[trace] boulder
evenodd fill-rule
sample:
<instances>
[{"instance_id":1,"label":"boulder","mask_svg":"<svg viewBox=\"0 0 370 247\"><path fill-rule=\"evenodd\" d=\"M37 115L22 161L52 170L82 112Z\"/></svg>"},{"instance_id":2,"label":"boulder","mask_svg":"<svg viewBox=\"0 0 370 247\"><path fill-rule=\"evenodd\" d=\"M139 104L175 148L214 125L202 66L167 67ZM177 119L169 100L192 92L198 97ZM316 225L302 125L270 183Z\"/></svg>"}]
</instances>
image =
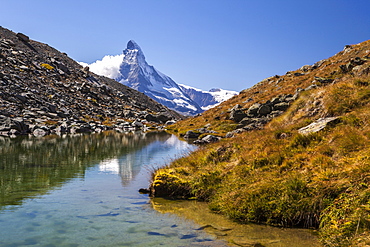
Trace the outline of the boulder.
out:
<instances>
[{"instance_id":1,"label":"boulder","mask_svg":"<svg viewBox=\"0 0 370 247\"><path fill-rule=\"evenodd\" d=\"M333 82L334 80L335 79L320 77L315 77L315 81L314 82L316 81L323 84L328 84Z\"/></svg>"},{"instance_id":2,"label":"boulder","mask_svg":"<svg viewBox=\"0 0 370 247\"><path fill-rule=\"evenodd\" d=\"M276 111L284 111L288 109L290 105L290 104L286 102L283 102L276 104L273 106L273 110Z\"/></svg>"},{"instance_id":3,"label":"boulder","mask_svg":"<svg viewBox=\"0 0 370 247\"><path fill-rule=\"evenodd\" d=\"M24 120L20 118L19 118L12 119L11 123L10 128L13 129L17 130L19 133L20 134L26 134L30 132L28 124L24 122Z\"/></svg>"},{"instance_id":4,"label":"boulder","mask_svg":"<svg viewBox=\"0 0 370 247\"><path fill-rule=\"evenodd\" d=\"M254 123L259 122L259 118L255 118L245 117L247 118L243 118L239 123L244 126Z\"/></svg>"},{"instance_id":5,"label":"boulder","mask_svg":"<svg viewBox=\"0 0 370 247\"><path fill-rule=\"evenodd\" d=\"M146 118L144 119L150 122L158 122L159 121L157 117L151 114L146 114L144 118Z\"/></svg>"},{"instance_id":6,"label":"boulder","mask_svg":"<svg viewBox=\"0 0 370 247\"><path fill-rule=\"evenodd\" d=\"M35 137L42 137L48 134L48 132L43 129L39 128L35 129L32 133Z\"/></svg>"},{"instance_id":7,"label":"boulder","mask_svg":"<svg viewBox=\"0 0 370 247\"><path fill-rule=\"evenodd\" d=\"M301 134L306 135L308 134L317 132L323 129L329 125L330 124L334 124L338 122L339 122L339 117L329 117L327 118L321 118L319 119L307 126L299 129L298 132Z\"/></svg>"},{"instance_id":8,"label":"boulder","mask_svg":"<svg viewBox=\"0 0 370 247\"><path fill-rule=\"evenodd\" d=\"M199 132L195 132L190 130L189 131L188 130L184 136L185 139L194 139L199 137L200 135L200 133Z\"/></svg>"},{"instance_id":9,"label":"boulder","mask_svg":"<svg viewBox=\"0 0 370 247\"><path fill-rule=\"evenodd\" d=\"M158 114L157 113L156 117L159 123L164 123L172 119L172 117L165 113L162 112Z\"/></svg>"},{"instance_id":10,"label":"boulder","mask_svg":"<svg viewBox=\"0 0 370 247\"><path fill-rule=\"evenodd\" d=\"M247 115L244 111L240 110L235 110L231 112L230 115L229 119L234 121L237 122L238 122L247 116Z\"/></svg>"},{"instance_id":11,"label":"boulder","mask_svg":"<svg viewBox=\"0 0 370 247\"><path fill-rule=\"evenodd\" d=\"M16 36L22 41L28 43L30 40L28 36L22 33L17 33Z\"/></svg>"},{"instance_id":12,"label":"boulder","mask_svg":"<svg viewBox=\"0 0 370 247\"><path fill-rule=\"evenodd\" d=\"M254 103L252 106L251 105L247 111L247 115L251 117L257 117L258 115L258 111L261 106L262 105L258 103Z\"/></svg>"},{"instance_id":13,"label":"boulder","mask_svg":"<svg viewBox=\"0 0 370 247\"><path fill-rule=\"evenodd\" d=\"M300 70L304 72L308 72L308 71L312 70L312 66L308 65L305 65L301 67Z\"/></svg>"},{"instance_id":14,"label":"boulder","mask_svg":"<svg viewBox=\"0 0 370 247\"><path fill-rule=\"evenodd\" d=\"M257 115L260 116L265 116L269 114L270 112L271 114L272 109L270 105L268 104L264 104L260 106L257 112Z\"/></svg>"},{"instance_id":15,"label":"boulder","mask_svg":"<svg viewBox=\"0 0 370 247\"><path fill-rule=\"evenodd\" d=\"M176 121L174 120L170 120L165 123L166 126L171 125L176 123Z\"/></svg>"},{"instance_id":16,"label":"boulder","mask_svg":"<svg viewBox=\"0 0 370 247\"><path fill-rule=\"evenodd\" d=\"M216 142L220 140L222 138L217 136L212 135L208 135L199 140L194 141L193 143L196 144L204 144Z\"/></svg>"}]
</instances>

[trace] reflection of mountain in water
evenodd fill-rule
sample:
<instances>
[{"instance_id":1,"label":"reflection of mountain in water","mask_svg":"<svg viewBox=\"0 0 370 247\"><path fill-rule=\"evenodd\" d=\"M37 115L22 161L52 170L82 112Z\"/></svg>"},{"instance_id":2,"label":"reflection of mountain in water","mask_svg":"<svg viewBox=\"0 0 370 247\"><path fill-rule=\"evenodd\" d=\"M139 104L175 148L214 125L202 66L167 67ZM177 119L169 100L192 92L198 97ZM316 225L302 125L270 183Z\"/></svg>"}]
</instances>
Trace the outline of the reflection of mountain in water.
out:
<instances>
[{"instance_id":1,"label":"reflection of mountain in water","mask_svg":"<svg viewBox=\"0 0 370 247\"><path fill-rule=\"evenodd\" d=\"M119 157L110 159L104 160L100 162L99 167L100 171L115 174L119 174L122 180L123 185L126 185L141 171L142 165L151 166L147 169L151 169L157 165L155 163L151 163L151 159L158 154L162 156L165 161L171 157L167 157L167 151L173 148L184 149L188 144L179 140L176 136L167 135L150 142L145 148L133 150Z\"/></svg>"},{"instance_id":2,"label":"reflection of mountain in water","mask_svg":"<svg viewBox=\"0 0 370 247\"><path fill-rule=\"evenodd\" d=\"M157 141L164 142L172 136L164 132L136 133L129 133L123 134L112 132L107 132L99 134L57 137L35 138L27 137L12 139L0 137L0 207L7 205L17 205L21 204L23 199L32 197L46 193L55 186L59 186L70 179L77 177L84 177L85 169L98 163L102 160L119 160L118 163L123 164L118 157L130 157L130 153L136 153L148 145ZM135 162L130 158L130 163L124 164L131 169L123 168L125 176L128 179L133 177L135 169L135 165L140 167L140 162ZM131 175L125 173L128 171Z\"/></svg>"}]
</instances>

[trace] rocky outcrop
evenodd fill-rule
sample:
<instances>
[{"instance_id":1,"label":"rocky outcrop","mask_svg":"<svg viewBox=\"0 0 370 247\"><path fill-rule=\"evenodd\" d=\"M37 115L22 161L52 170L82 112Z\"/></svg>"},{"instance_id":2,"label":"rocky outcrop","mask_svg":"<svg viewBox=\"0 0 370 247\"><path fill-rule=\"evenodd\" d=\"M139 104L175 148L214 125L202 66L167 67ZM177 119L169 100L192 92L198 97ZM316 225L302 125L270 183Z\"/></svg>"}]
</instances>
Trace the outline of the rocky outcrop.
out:
<instances>
[{"instance_id":1,"label":"rocky outcrop","mask_svg":"<svg viewBox=\"0 0 370 247\"><path fill-rule=\"evenodd\" d=\"M271 99L264 103L256 103L252 104L249 108L244 108L239 104L237 104L228 111L229 115L228 119L233 121L238 124L237 129L233 131L227 133L224 137L229 138L233 137L237 134L242 132L256 130L261 129L269 122L274 118L279 116L285 112L289 107L291 103L297 99L301 90L297 90L297 91L294 95L290 94L283 94L277 97ZM192 142L195 144L206 144L218 141L223 138L218 135L213 135L218 133L210 129L211 124L202 128L188 131L181 137L188 140L197 139Z\"/></svg>"},{"instance_id":2,"label":"rocky outcrop","mask_svg":"<svg viewBox=\"0 0 370 247\"><path fill-rule=\"evenodd\" d=\"M80 65L66 55L45 44L31 40L28 36L20 33L16 34L6 29L0 27L0 135L9 136L29 134L41 136L53 133L70 133L97 132L109 129L125 129L155 127L163 126L167 121L182 119L181 115L167 108L139 92L108 78L96 75Z\"/></svg>"},{"instance_id":3,"label":"rocky outcrop","mask_svg":"<svg viewBox=\"0 0 370 247\"><path fill-rule=\"evenodd\" d=\"M233 131L226 134L226 137L231 137L238 133L259 129L260 129L267 123L277 116L279 116L287 110L292 102L297 99L299 94L299 90L297 90L297 93L293 95L291 94L281 95L270 100L264 103L256 103L252 104L249 108L245 109L238 104L229 110L229 119L239 124L237 129Z\"/></svg>"},{"instance_id":4,"label":"rocky outcrop","mask_svg":"<svg viewBox=\"0 0 370 247\"><path fill-rule=\"evenodd\" d=\"M182 137L187 140L193 140L193 143L196 144L205 144L215 142L220 140L221 138L220 136L214 135L218 133L217 132L209 129L210 125L207 125L202 128L187 131L184 135L179 135Z\"/></svg>"}]
</instances>

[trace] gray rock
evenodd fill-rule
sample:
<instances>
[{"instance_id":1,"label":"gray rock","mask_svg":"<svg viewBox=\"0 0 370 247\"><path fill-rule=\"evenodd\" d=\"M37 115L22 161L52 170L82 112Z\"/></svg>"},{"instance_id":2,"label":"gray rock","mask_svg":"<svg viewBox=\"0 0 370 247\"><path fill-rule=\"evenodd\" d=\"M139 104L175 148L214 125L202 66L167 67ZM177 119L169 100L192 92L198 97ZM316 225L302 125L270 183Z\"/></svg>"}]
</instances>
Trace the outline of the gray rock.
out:
<instances>
[{"instance_id":1,"label":"gray rock","mask_svg":"<svg viewBox=\"0 0 370 247\"><path fill-rule=\"evenodd\" d=\"M135 120L132 124L133 127L137 127L140 128L144 126L144 124L139 120Z\"/></svg>"},{"instance_id":2,"label":"gray rock","mask_svg":"<svg viewBox=\"0 0 370 247\"><path fill-rule=\"evenodd\" d=\"M225 138L233 138L235 136L235 132L228 132L227 134L226 132Z\"/></svg>"},{"instance_id":3,"label":"gray rock","mask_svg":"<svg viewBox=\"0 0 370 247\"><path fill-rule=\"evenodd\" d=\"M244 126L249 125L249 124L258 122L259 120L258 118L254 118L246 117L247 118L243 118L239 123Z\"/></svg>"},{"instance_id":4,"label":"gray rock","mask_svg":"<svg viewBox=\"0 0 370 247\"><path fill-rule=\"evenodd\" d=\"M258 115L258 111L261 106L262 105L258 103L254 103L252 106L251 105L247 111L247 115L251 117L257 117Z\"/></svg>"},{"instance_id":5,"label":"gray rock","mask_svg":"<svg viewBox=\"0 0 370 247\"><path fill-rule=\"evenodd\" d=\"M313 83L317 81L318 82L324 84L328 84L333 82L334 80L335 79L320 77L315 77L315 81L314 79Z\"/></svg>"},{"instance_id":6,"label":"gray rock","mask_svg":"<svg viewBox=\"0 0 370 247\"><path fill-rule=\"evenodd\" d=\"M285 111L275 110L273 111L268 115L272 118L274 118L279 116L283 114L284 112Z\"/></svg>"},{"instance_id":7,"label":"gray rock","mask_svg":"<svg viewBox=\"0 0 370 247\"><path fill-rule=\"evenodd\" d=\"M318 88L319 87L315 84L313 84L304 89L306 91Z\"/></svg>"},{"instance_id":8,"label":"gray rock","mask_svg":"<svg viewBox=\"0 0 370 247\"><path fill-rule=\"evenodd\" d=\"M229 110L230 112L240 110L242 109L242 106L238 104L237 104L234 106Z\"/></svg>"},{"instance_id":9,"label":"gray rock","mask_svg":"<svg viewBox=\"0 0 370 247\"><path fill-rule=\"evenodd\" d=\"M273 110L276 111L285 111L289 108L290 104L286 102L282 102L277 104L276 103L273 107Z\"/></svg>"},{"instance_id":10,"label":"gray rock","mask_svg":"<svg viewBox=\"0 0 370 247\"><path fill-rule=\"evenodd\" d=\"M176 121L174 120L170 120L165 123L166 126L171 125L176 123Z\"/></svg>"},{"instance_id":11,"label":"gray rock","mask_svg":"<svg viewBox=\"0 0 370 247\"><path fill-rule=\"evenodd\" d=\"M230 116L229 119L234 121L237 122L241 121L241 120L247 116L247 115L243 110L237 109L238 110L233 110L230 112Z\"/></svg>"},{"instance_id":12,"label":"gray rock","mask_svg":"<svg viewBox=\"0 0 370 247\"><path fill-rule=\"evenodd\" d=\"M28 43L30 40L28 36L22 33L17 33L16 35L20 40Z\"/></svg>"},{"instance_id":13,"label":"gray rock","mask_svg":"<svg viewBox=\"0 0 370 247\"><path fill-rule=\"evenodd\" d=\"M150 122L157 122L158 120L158 118L151 114L147 114L144 116L145 120L146 120Z\"/></svg>"},{"instance_id":14,"label":"gray rock","mask_svg":"<svg viewBox=\"0 0 370 247\"><path fill-rule=\"evenodd\" d=\"M305 65L301 67L300 70L304 72L308 72L308 71L312 70L312 66L308 65Z\"/></svg>"},{"instance_id":15,"label":"gray rock","mask_svg":"<svg viewBox=\"0 0 370 247\"><path fill-rule=\"evenodd\" d=\"M339 117L329 117L327 118L321 118L317 120L309 125L298 130L299 133L305 135L312 133L318 132L326 127L330 124L334 124L338 122L339 122Z\"/></svg>"},{"instance_id":16,"label":"gray rock","mask_svg":"<svg viewBox=\"0 0 370 247\"><path fill-rule=\"evenodd\" d=\"M204 144L216 142L220 140L222 138L217 136L212 135L208 135L199 140L194 141L193 143L196 144Z\"/></svg>"},{"instance_id":17,"label":"gray rock","mask_svg":"<svg viewBox=\"0 0 370 247\"><path fill-rule=\"evenodd\" d=\"M257 112L257 115L260 116L265 116L269 114L270 112L271 114L272 109L270 105L266 104L264 104L260 106Z\"/></svg>"},{"instance_id":18,"label":"gray rock","mask_svg":"<svg viewBox=\"0 0 370 247\"><path fill-rule=\"evenodd\" d=\"M250 131L257 130L262 128L262 126L254 123L247 125L248 126L244 126L243 129L242 127L243 131Z\"/></svg>"},{"instance_id":19,"label":"gray rock","mask_svg":"<svg viewBox=\"0 0 370 247\"><path fill-rule=\"evenodd\" d=\"M39 128L35 129L32 133L35 137L42 137L47 135L49 133L43 129Z\"/></svg>"},{"instance_id":20,"label":"gray rock","mask_svg":"<svg viewBox=\"0 0 370 247\"><path fill-rule=\"evenodd\" d=\"M30 132L28 124L23 121L25 120L18 118L14 119L12 119L12 122L10 126L11 129L14 129L18 131L18 134L26 134Z\"/></svg>"},{"instance_id":21,"label":"gray rock","mask_svg":"<svg viewBox=\"0 0 370 247\"><path fill-rule=\"evenodd\" d=\"M184 136L185 139L194 139L199 137L200 135L200 133L199 132L195 132L190 130L189 131L188 130Z\"/></svg>"},{"instance_id":22,"label":"gray rock","mask_svg":"<svg viewBox=\"0 0 370 247\"><path fill-rule=\"evenodd\" d=\"M271 100L271 104L274 105L282 102L282 98L280 97L275 97Z\"/></svg>"},{"instance_id":23,"label":"gray rock","mask_svg":"<svg viewBox=\"0 0 370 247\"><path fill-rule=\"evenodd\" d=\"M60 125L55 129L56 134L57 133L67 133L68 131L68 127L64 124Z\"/></svg>"},{"instance_id":24,"label":"gray rock","mask_svg":"<svg viewBox=\"0 0 370 247\"><path fill-rule=\"evenodd\" d=\"M86 126L74 126L70 129L70 133L72 134L79 133L91 133L92 131L92 129Z\"/></svg>"},{"instance_id":25,"label":"gray rock","mask_svg":"<svg viewBox=\"0 0 370 247\"><path fill-rule=\"evenodd\" d=\"M9 136L14 136L22 134L21 133L20 131L19 133L19 131L15 129L11 129L8 133Z\"/></svg>"}]
</instances>

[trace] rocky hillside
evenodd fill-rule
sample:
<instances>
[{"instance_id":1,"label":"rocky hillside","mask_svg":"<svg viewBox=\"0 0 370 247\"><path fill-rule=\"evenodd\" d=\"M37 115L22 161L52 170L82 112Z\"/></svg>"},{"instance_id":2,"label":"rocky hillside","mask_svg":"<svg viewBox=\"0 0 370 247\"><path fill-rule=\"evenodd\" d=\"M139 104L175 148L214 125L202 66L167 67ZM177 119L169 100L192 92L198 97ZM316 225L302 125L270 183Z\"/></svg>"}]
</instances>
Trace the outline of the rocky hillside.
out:
<instances>
[{"instance_id":1,"label":"rocky hillside","mask_svg":"<svg viewBox=\"0 0 370 247\"><path fill-rule=\"evenodd\" d=\"M162 125L170 120L181 119L181 115L167 108L139 92L108 78L96 75L80 65L65 54L45 44L31 40L28 36L0 27L0 134L4 136L26 134L45 135L51 133L61 133L90 132L116 128L123 129Z\"/></svg>"},{"instance_id":2,"label":"rocky hillside","mask_svg":"<svg viewBox=\"0 0 370 247\"><path fill-rule=\"evenodd\" d=\"M370 113L370 40L356 45L346 45L343 50L332 57L281 75L269 77L220 105L205 112L199 116L181 121L170 128L172 132L189 139L195 139L197 143L210 143L186 157L173 162L169 167L159 170L154 174L151 189L152 196L194 197L208 201L212 210L242 222L256 222L280 226L316 228L319 232L322 243L327 246L368 246L370 242Z\"/></svg>"}]
</instances>

